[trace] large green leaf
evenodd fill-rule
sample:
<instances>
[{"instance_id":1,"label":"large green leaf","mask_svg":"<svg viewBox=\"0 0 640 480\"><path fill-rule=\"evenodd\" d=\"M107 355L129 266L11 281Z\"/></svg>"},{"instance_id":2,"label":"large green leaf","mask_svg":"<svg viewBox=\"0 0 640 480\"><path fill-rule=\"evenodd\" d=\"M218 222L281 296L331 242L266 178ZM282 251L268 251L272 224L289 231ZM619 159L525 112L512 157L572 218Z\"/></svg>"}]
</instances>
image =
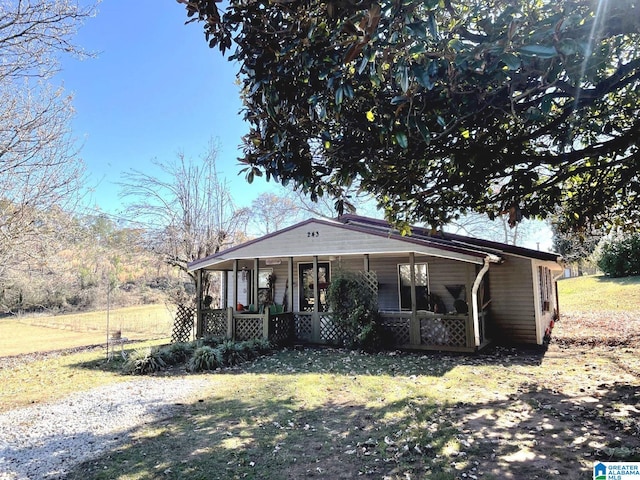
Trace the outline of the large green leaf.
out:
<instances>
[{"instance_id":1,"label":"large green leaf","mask_svg":"<svg viewBox=\"0 0 640 480\"><path fill-rule=\"evenodd\" d=\"M558 56L558 52L554 46L538 45L526 45L519 48L518 51L521 55L528 56L543 58L547 59L552 58Z\"/></svg>"}]
</instances>

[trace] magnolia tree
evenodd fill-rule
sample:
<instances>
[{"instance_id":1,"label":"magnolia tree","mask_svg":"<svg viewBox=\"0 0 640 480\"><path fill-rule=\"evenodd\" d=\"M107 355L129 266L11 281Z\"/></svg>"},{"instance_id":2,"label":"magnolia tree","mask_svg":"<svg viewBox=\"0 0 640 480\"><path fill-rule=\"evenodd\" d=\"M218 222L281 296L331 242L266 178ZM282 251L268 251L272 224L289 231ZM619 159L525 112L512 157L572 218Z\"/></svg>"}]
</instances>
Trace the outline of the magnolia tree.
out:
<instances>
[{"instance_id":1,"label":"magnolia tree","mask_svg":"<svg viewBox=\"0 0 640 480\"><path fill-rule=\"evenodd\" d=\"M512 225L524 217L546 217L561 208L564 223L575 230L588 225L633 228L640 224L637 138L640 133L640 0L558 0L554 1L472 0L345 0L311 1L231 0L224 11L216 0L178 0L185 4L190 21L203 21L206 40L239 64L245 120L250 124L242 159L249 182L258 174L289 184L315 198L327 194L337 199L337 209L345 208L345 191L355 182L375 196L389 219L398 222L426 222L438 227L458 215L473 211L495 216L507 212Z\"/></svg>"}]
</instances>

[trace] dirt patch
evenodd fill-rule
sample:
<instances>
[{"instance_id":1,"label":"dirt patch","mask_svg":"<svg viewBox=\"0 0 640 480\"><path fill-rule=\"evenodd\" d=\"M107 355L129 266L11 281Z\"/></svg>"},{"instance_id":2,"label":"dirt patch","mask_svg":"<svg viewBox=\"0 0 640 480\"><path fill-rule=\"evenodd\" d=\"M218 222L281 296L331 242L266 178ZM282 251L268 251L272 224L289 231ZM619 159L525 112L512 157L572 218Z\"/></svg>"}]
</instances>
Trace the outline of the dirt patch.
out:
<instances>
[{"instance_id":1,"label":"dirt patch","mask_svg":"<svg viewBox=\"0 0 640 480\"><path fill-rule=\"evenodd\" d=\"M553 343L562 346L625 347L636 348L640 347L640 314L629 312L581 312L577 311L562 315L562 319L558 322L554 337Z\"/></svg>"},{"instance_id":2,"label":"dirt patch","mask_svg":"<svg viewBox=\"0 0 640 480\"><path fill-rule=\"evenodd\" d=\"M518 351L518 362L522 363L529 354L530 365L540 359L539 372L519 372L531 376L531 380L523 384L505 400L453 405L447 411L459 433L457 437L464 448L450 466L463 478L472 478L481 474L483 478L564 478L577 480L589 476L595 461L640 461L640 340L640 316L634 313L600 313L566 314L554 332L554 338L542 358L533 352ZM495 356L505 363L516 350L504 349Z\"/></svg>"}]
</instances>

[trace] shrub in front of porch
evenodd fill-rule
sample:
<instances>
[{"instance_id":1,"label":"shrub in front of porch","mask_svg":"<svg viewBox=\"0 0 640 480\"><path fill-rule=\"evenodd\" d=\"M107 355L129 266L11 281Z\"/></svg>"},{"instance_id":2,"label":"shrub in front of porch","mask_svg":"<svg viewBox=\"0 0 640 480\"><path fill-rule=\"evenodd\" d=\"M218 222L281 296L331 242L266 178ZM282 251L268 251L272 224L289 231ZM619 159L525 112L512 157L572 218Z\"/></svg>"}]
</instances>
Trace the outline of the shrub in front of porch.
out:
<instances>
[{"instance_id":1,"label":"shrub in front of porch","mask_svg":"<svg viewBox=\"0 0 640 480\"><path fill-rule=\"evenodd\" d=\"M348 334L346 341L349 348L360 348L366 351L380 351L383 347L383 331L379 321L377 295L367 284L359 273L344 271L338 271L333 277L327 291L327 302L333 314L334 322Z\"/></svg>"},{"instance_id":2,"label":"shrub in front of porch","mask_svg":"<svg viewBox=\"0 0 640 480\"><path fill-rule=\"evenodd\" d=\"M191 342L181 342L159 347L137 350L131 354L123 366L123 373L128 374L141 375L154 373L171 367L184 365L187 371L192 372L212 371L220 368L231 367L254 359L261 355L269 353L273 347L268 339L258 339L237 342L221 337L208 337Z\"/></svg>"}]
</instances>

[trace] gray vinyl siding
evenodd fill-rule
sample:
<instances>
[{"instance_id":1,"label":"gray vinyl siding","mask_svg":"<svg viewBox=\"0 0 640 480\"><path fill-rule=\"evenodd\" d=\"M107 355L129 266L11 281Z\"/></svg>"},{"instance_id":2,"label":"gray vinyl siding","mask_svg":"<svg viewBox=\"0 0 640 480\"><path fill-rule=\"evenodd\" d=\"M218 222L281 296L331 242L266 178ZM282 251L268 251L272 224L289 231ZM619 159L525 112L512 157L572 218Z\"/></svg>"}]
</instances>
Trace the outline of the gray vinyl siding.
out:
<instances>
[{"instance_id":1,"label":"gray vinyl siding","mask_svg":"<svg viewBox=\"0 0 640 480\"><path fill-rule=\"evenodd\" d=\"M513 256L505 256L505 263L491 267L489 273L492 302L490 306L491 316L495 330L494 336L496 341L537 344L534 295L531 260Z\"/></svg>"},{"instance_id":2,"label":"gray vinyl siding","mask_svg":"<svg viewBox=\"0 0 640 480\"><path fill-rule=\"evenodd\" d=\"M281 265L267 266L260 268L273 268L273 272L276 277L274 296L275 303L279 304L283 304L284 302L285 293L287 288L291 288L291 285L287 285L288 275L287 271L288 267L286 260ZM295 281L295 274L294 276L294 283ZM291 307L289 304L289 310Z\"/></svg>"}]
</instances>

